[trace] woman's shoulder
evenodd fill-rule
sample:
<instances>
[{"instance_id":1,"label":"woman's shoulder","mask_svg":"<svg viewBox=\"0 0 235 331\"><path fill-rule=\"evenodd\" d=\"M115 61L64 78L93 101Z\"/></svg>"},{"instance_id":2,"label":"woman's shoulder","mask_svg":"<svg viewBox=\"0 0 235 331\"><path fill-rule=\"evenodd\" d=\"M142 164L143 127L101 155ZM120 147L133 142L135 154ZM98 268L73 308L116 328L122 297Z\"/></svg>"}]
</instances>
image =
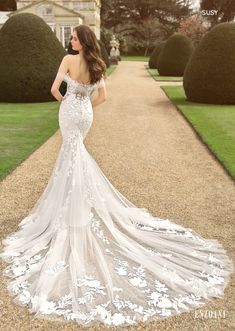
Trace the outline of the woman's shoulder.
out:
<instances>
[{"instance_id":1,"label":"woman's shoulder","mask_svg":"<svg viewBox=\"0 0 235 331\"><path fill-rule=\"evenodd\" d=\"M64 60L70 62L74 60L79 60L79 54L75 55L70 54L66 54L63 58Z\"/></svg>"},{"instance_id":2,"label":"woman's shoulder","mask_svg":"<svg viewBox=\"0 0 235 331\"><path fill-rule=\"evenodd\" d=\"M79 61L79 54L75 55L70 54L66 54L63 58L63 61L67 63L73 63L75 60L75 62Z\"/></svg>"},{"instance_id":3,"label":"woman's shoulder","mask_svg":"<svg viewBox=\"0 0 235 331\"><path fill-rule=\"evenodd\" d=\"M67 54L66 54L63 59L63 60L66 64L66 66L69 72L73 72L73 68L78 66L80 62L79 61L79 57L77 55Z\"/></svg>"}]
</instances>

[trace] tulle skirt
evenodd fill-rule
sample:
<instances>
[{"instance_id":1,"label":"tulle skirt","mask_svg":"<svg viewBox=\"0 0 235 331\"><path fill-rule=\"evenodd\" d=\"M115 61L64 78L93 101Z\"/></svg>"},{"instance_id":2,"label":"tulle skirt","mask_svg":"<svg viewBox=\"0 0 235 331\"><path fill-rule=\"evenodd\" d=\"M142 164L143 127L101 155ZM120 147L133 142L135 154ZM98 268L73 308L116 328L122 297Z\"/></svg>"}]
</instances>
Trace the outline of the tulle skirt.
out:
<instances>
[{"instance_id":1,"label":"tulle skirt","mask_svg":"<svg viewBox=\"0 0 235 331\"><path fill-rule=\"evenodd\" d=\"M15 303L27 307L36 317L51 320L67 321L72 320L84 326L90 326L99 322L107 326L125 326L142 321L150 321L164 318L200 307L213 298L222 297L234 267L221 244L215 240L203 238L192 230L181 226L168 219L161 219L150 214L147 209L137 207L119 192L108 179L87 150L83 141L92 124L93 114L90 100L83 98L76 100L68 98L60 105L59 120L63 141L54 168L44 191L28 215L20 222L18 231L10 234L3 240L4 250L0 256L10 264L3 273L11 279L7 288Z\"/></svg>"}]
</instances>

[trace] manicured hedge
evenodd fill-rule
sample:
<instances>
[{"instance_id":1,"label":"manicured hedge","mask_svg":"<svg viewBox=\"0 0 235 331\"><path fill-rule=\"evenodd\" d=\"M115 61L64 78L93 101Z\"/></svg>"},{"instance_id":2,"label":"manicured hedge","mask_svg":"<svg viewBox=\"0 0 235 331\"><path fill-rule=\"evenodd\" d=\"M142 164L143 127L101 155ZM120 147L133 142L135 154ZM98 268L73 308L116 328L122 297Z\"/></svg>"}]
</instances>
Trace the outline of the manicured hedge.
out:
<instances>
[{"instance_id":1,"label":"manicured hedge","mask_svg":"<svg viewBox=\"0 0 235 331\"><path fill-rule=\"evenodd\" d=\"M208 32L205 35L198 45L194 53L186 67L183 79L183 84L187 98L190 101L203 103L224 104L235 104L235 23L220 23Z\"/></svg>"},{"instance_id":2,"label":"manicured hedge","mask_svg":"<svg viewBox=\"0 0 235 331\"><path fill-rule=\"evenodd\" d=\"M154 49L150 57L148 64L149 64L149 68L153 69L157 69L157 64L159 56L166 42L167 41L162 41L158 43Z\"/></svg>"},{"instance_id":3,"label":"manicured hedge","mask_svg":"<svg viewBox=\"0 0 235 331\"><path fill-rule=\"evenodd\" d=\"M60 63L66 52L61 44L49 26L39 17L33 14L27 13L22 13L11 16L6 22L0 30L0 102L13 102L17 103L24 102L41 102L55 100L50 91Z\"/></svg>"},{"instance_id":4,"label":"manicured hedge","mask_svg":"<svg viewBox=\"0 0 235 331\"><path fill-rule=\"evenodd\" d=\"M158 71L161 76L183 76L185 68L190 57L194 49L193 43L191 39L184 35L180 33L175 33L170 37L169 37L166 43L159 56L157 64Z\"/></svg>"}]
</instances>

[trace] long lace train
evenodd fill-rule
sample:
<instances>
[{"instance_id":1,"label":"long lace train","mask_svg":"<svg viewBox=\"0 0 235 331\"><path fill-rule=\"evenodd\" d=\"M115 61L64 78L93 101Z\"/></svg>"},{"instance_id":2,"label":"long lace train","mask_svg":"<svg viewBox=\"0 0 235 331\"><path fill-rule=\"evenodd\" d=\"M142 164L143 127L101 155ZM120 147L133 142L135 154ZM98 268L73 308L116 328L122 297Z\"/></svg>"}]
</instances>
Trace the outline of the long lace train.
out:
<instances>
[{"instance_id":1,"label":"long lace train","mask_svg":"<svg viewBox=\"0 0 235 331\"><path fill-rule=\"evenodd\" d=\"M0 256L12 264L5 269L4 274L13 279L8 286L9 293L15 296L14 302L20 305L27 305L40 318L56 319L62 316L64 320L75 320L82 324L90 326L98 320L108 325L119 325L126 326L141 320L145 321L169 316L201 306L210 298L222 296L230 274L233 270L233 266L221 245L215 240L204 239L190 229L186 229L169 220L165 220L152 216L145 208L138 208L125 198L109 181L84 146L82 136L75 132L63 141L54 169L44 192L28 216L21 221L19 231L12 234L4 240L5 250Z\"/></svg>"}]
</instances>

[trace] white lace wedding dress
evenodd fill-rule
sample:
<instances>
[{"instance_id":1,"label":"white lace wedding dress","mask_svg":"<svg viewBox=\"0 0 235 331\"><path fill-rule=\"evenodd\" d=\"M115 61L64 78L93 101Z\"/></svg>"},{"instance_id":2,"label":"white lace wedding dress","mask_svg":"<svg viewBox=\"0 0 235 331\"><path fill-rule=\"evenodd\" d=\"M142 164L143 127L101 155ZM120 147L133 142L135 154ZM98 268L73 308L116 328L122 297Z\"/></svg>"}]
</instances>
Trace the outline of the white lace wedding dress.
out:
<instances>
[{"instance_id":1,"label":"white lace wedding dress","mask_svg":"<svg viewBox=\"0 0 235 331\"><path fill-rule=\"evenodd\" d=\"M7 288L15 303L26 307L39 318L65 321L72 320L80 324L90 326L96 323L103 323L107 326L125 326L142 321L152 321L200 307L210 299L223 296L234 267L226 252L218 241L205 239L190 229L177 225L173 221L152 216L146 208L138 208L120 193L110 182L86 149L83 141L93 122L93 112L90 96L94 89L105 84L103 79L96 84L86 85L73 79L67 74L58 73L67 83L67 92L59 110L59 123L63 141L52 173L44 192L28 215L19 224L20 229L3 240L4 250L0 257L11 264L4 270L4 275L11 278Z\"/></svg>"}]
</instances>

